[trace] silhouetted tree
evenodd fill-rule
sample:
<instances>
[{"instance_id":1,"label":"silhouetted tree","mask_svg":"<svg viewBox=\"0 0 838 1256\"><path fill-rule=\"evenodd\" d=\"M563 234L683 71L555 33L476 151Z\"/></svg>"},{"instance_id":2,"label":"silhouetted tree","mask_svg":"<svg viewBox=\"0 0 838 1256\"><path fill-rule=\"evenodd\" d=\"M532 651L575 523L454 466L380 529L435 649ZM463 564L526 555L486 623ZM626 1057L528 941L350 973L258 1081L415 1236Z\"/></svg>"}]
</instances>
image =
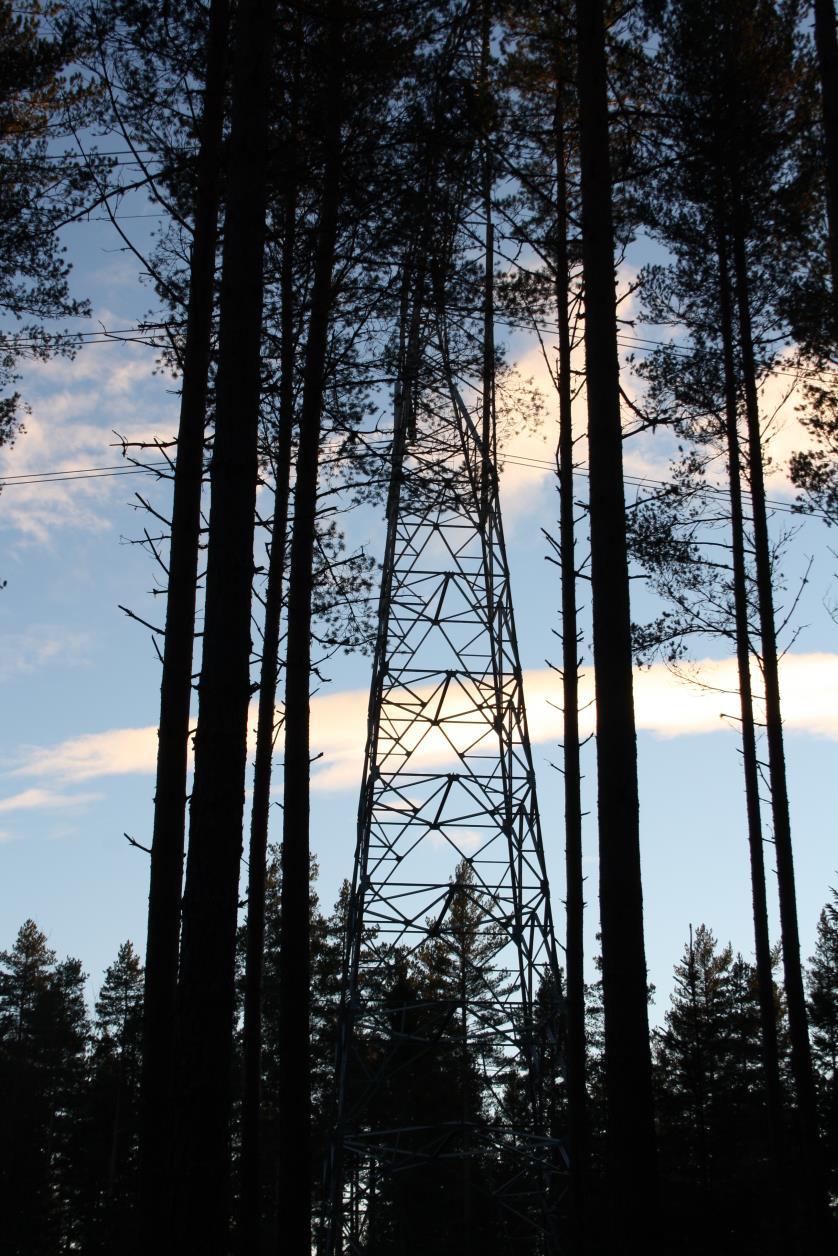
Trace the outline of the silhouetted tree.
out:
<instances>
[{"instance_id":1,"label":"silhouetted tree","mask_svg":"<svg viewBox=\"0 0 838 1256\"><path fill-rule=\"evenodd\" d=\"M816 950L809 962L807 973L808 1010L812 1036L813 1059L815 1064L821 1121L828 1155L827 1170L830 1176L830 1190L834 1192L838 1169L838 894L832 890L832 899L824 906L818 921Z\"/></svg>"},{"instance_id":2,"label":"silhouetted tree","mask_svg":"<svg viewBox=\"0 0 838 1256\"><path fill-rule=\"evenodd\" d=\"M225 1246L230 1204L229 1124L230 1120L235 946L244 798L247 717L250 694L251 593L260 391L263 253L266 187L268 74L274 30L274 8L270 0L248 0L239 9L234 56L232 114L219 315L219 340L203 644L178 988L174 1149L175 1231L178 1242L220 1252Z\"/></svg>"},{"instance_id":3,"label":"silhouetted tree","mask_svg":"<svg viewBox=\"0 0 838 1256\"><path fill-rule=\"evenodd\" d=\"M18 325L14 333L6 332L0 340L0 387L5 393L19 377L16 364L22 359L44 359L57 352L71 357L80 343L74 336L48 329L50 321L89 314L89 302L71 297L68 280L70 269L57 231L81 209L89 189L83 166L71 151L55 152L55 141L67 136L72 126L81 124L89 89L72 69L73 61L82 52L69 6L30 4L24 12L10 0L4 0L0 8L0 198L0 313ZM15 434L19 395L13 392L0 398L0 445L10 442Z\"/></svg>"},{"instance_id":4,"label":"silhouetted tree","mask_svg":"<svg viewBox=\"0 0 838 1256\"><path fill-rule=\"evenodd\" d=\"M212 0L206 34L203 110L198 126L198 146L186 328L182 353L182 390L174 475L163 654L154 817L151 851L144 1008L142 1182L141 1224L145 1244L151 1247L164 1231L171 1192L168 1164L171 1131L174 1033L185 834L185 810L204 453L214 301L218 208L227 62L228 0Z\"/></svg>"},{"instance_id":5,"label":"silhouetted tree","mask_svg":"<svg viewBox=\"0 0 838 1256\"><path fill-rule=\"evenodd\" d=\"M86 1152L91 1187L91 1213L88 1239L83 1246L84 1251L105 1253L115 1251L128 1253L141 1251L138 1224L140 1071L142 1054L143 968L130 940L120 946L115 962L108 968L95 1005L96 1018L87 1105L88 1113L89 1145Z\"/></svg>"},{"instance_id":6,"label":"silhouetted tree","mask_svg":"<svg viewBox=\"0 0 838 1256\"><path fill-rule=\"evenodd\" d=\"M702 1251L715 1246L735 1245L737 1250L758 1251L771 1241L771 1213L764 1205L774 1180L772 1166L765 1152L759 1004L755 972L729 945L720 949L712 932L702 924L693 932L675 971L676 984L657 1045L656 1070L661 1126L661 1153L671 1225L683 1225L685 1250Z\"/></svg>"},{"instance_id":7,"label":"silhouetted tree","mask_svg":"<svg viewBox=\"0 0 838 1256\"><path fill-rule=\"evenodd\" d=\"M21 927L12 950L0 953L0 1070L5 1101L0 1158L0 1192L4 1221L4 1242L12 1256L41 1256L78 1247L81 1225L83 1186L84 1109L89 1025L83 994L85 978L79 960L69 958L58 963L44 935L30 919Z\"/></svg>"},{"instance_id":8,"label":"silhouetted tree","mask_svg":"<svg viewBox=\"0 0 838 1256\"><path fill-rule=\"evenodd\" d=\"M608 1102L609 1188L615 1240L635 1248L655 1241L658 1205L639 838L639 812L622 450L608 109L603 5L597 0L577 0L578 75L589 463L593 645L597 716L597 755L603 993L605 1013L605 1068Z\"/></svg>"}]
</instances>

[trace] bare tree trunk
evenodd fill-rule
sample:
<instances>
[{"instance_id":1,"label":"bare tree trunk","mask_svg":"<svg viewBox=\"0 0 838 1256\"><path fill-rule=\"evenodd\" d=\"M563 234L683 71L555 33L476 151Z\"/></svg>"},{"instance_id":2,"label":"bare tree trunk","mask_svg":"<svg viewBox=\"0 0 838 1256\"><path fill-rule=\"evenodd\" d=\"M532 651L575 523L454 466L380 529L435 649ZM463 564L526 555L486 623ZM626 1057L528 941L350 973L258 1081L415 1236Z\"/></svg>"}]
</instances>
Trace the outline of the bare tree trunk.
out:
<instances>
[{"instance_id":1,"label":"bare tree trunk","mask_svg":"<svg viewBox=\"0 0 838 1256\"><path fill-rule=\"evenodd\" d=\"M264 961L266 872L280 633L288 517L294 410L294 254L296 234L296 194L289 185L286 202L281 279L281 327L279 423L275 453L275 495L265 605L248 866L248 883L243 1030L243 1070L240 1220L241 1252L259 1252L262 1210L261 1088L262 1064L262 1002Z\"/></svg>"},{"instance_id":2,"label":"bare tree trunk","mask_svg":"<svg viewBox=\"0 0 838 1256\"><path fill-rule=\"evenodd\" d=\"M759 411L750 309L748 271L744 237L738 231L733 238L733 262L747 422L750 488L753 514L755 559L765 699L772 814L777 867L784 974L789 1023L792 1073L795 1081L802 1160L801 1187L807 1198L806 1214L813 1242L826 1242L827 1224L825 1186L821 1169L816 1102L801 963L781 707L771 565L771 555L767 521Z\"/></svg>"},{"instance_id":3,"label":"bare tree trunk","mask_svg":"<svg viewBox=\"0 0 838 1256\"><path fill-rule=\"evenodd\" d=\"M569 220L564 117L561 76L557 56L555 132L557 186L556 207L556 301L559 342L558 368L559 422L558 472L560 511L560 551L562 604L563 775L565 812L566 913L566 1002L567 1036L566 1059L571 1201L571 1241L578 1256L584 1251L586 1182L588 1173L584 963L581 772L578 704L579 674L574 515L571 346L568 229Z\"/></svg>"},{"instance_id":4,"label":"bare tree trunk","mask_svg":"<svg viewBox=\"0 0 838 1256\"><path fill-rule=\"evenodd\" d=\"M639 834L639 814L621 430L604 25L601 0L577 0L584 276L590 482L591 569L597 726L598 802L603 994L605 1014L605 1067L608 1114L609 1189L613 1251L653 1250L658 1219L658 1192L648 1019Z\"/></svg>"},{"instance_id":5,"label":"bare tree trunk","mask_svg":"<svg viewBox=\"0 0 838 1256\"><path fill-rule=\"evenodd\" d=\"M170 1189L168 1162L172 1100L172 1073L185 824L187 764L205 424L213 306L222 130L224 111L229 0L211 0L207 41L207 65L198 164L194 230L180 416L174 483L166 620L164 643L145 972L141 1099L140 1221L143 1250L151 1250L164 1239Z\"/></svg>"},{"instance_id":6,"label":"bare tree trunk","mask_svg":"<svg viewBox=\"0 0 838 1256\"><path fill-rule=\"evenodd\" d=\"M788 1196L783 1184L786 1162L776 1017L768 917L758 764L750 667L751 652L742 492L742 474L737 409L737 384L734 360L733 315L727 242L720 230L717 239L719 270L720 327L723 347L726 438L730 501L736 646L751 880L757 980L760 1010L761 1040L773 1181L773 1205L777 1221L776 1250L784 1250L789 1237Z\"/></svg>"},{"instance_id":7,"label":"bare tree trunk","mask_svg":"<svg viewBox=\"0 0 838 1256\"><path fill-rule=\"evenodd\" d=\"M260 388L263 249L267 142L267 86L273 11L271 0L243 0L238 13L227 207L222 272L215 433L211 472L211 496L203 648L185 892L178 1000L174 1160L177 1175L173 1235L179 1249L215 1256L226 1253L230 1203L229 1119L230 1115L235 949L245 778L247 721L250 692L250 621Z\"/></svg>"},{"instance_id":8,"label":"bare tree trunk","mask_svg":"<svg viewBox=\"0 0 838 1256\"><path fill-rule=\"evenodd\" d=\"M834 0L814 0L815 40L820 71L823 130L826 167L825 177L828 220L828 239L832 275L833 315L835 322L832 336L838 336L838 43Z\"/></svg>"},{"instance_id":9,"label":"bare tree trunk","mask_svg":"<svg viewBox=\"0 0 838 1256\"><path fill-rule=\"evenodd\" d=\"M309 904L310 882L310 705L312 585L322 406L330 319L334 297L332 275L336 248L341 168L341 58L342 0L327 0L326 63L330 80L324 130L325 163L306 352L296 474L289 587L285 705L285 742L279 993L279 1105L282 1116L279 1133L279 1211L283 1253L293 1256L310 1256L311 1244L310 937Z\"/></svg>"},{"instance_id":10,"label":"bare tree trunk","mask_svg":"<svg viewBox=\"0 0 838 1256\"><path fill-rule=\"evenodd\" d=\"M488 518L490 485L496 462L494 306L494 231L492 201L493 175L491 153L490 121L492 104L489 77L491 30L490 5L484 0L481 15L481 45L478 89L481 135L481 197L485 224L484 257L482 364L482 392L481 431L483 450L481 469L481 487L480 510L481 526L485 529Z\"/></svg>"}]
</instances>

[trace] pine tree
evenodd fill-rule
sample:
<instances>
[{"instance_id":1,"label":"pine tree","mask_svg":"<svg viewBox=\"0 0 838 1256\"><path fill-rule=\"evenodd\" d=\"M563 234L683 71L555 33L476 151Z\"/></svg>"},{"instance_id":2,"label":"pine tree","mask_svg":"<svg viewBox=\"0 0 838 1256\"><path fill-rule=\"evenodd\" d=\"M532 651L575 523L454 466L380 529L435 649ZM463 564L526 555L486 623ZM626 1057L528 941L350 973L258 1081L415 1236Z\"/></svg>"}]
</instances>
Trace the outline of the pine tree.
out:
<instances>
[{"instance_id":1,"label":"pine tree","mask_svg":"<svg viewBox=\"0 0 838 1256\"><path fill-rule=\"evenodd\" d=\"M91 1129L89 1159L95 1201L88 1244L90 1252L139 1252L137 1204L140 1071L142 1050L143 968L130 940L120 946L115 962L108 967L96 1003L95 1043L92 1057L89 1101Z\"/></svg>"},{"instance_id":2,"label":"pine tree","mask_svg":"<svg viewBox=\"0 0 838 1256\"><path fill-rule=\"evenodd\" d=\"M226 216L219 311L219 343L203 647L178 987L175 1084L176 1109L173 1157L175 1186L175 1234L179 1242L221 1251L226 1243L230 1201L230 1120L236 926L243 815L248 701L250 696L251 596L259 418L267 143L267 110L270 51L275 30L271 0L249 0L240 8L234 57L234 78Z\"/></svg>"},{"instance_id":3,"label":"pine tree","mask_svg":"<svg viewBox=\"0 0 838 1256\"><path fill-rule=\"evenodd\" d=\"M172 1107L174 1033L185 834L185 808L204 451L214 297L222 134L224 116L229 8L226 0L213 0L208 18L203 110L200 122L187 312L182 361L182 391L173 492L162 669L157 768L151 853L145 980L143 1072L141 1216L145 1244L151 1246L162 1231L171 1185L166 1171Z\"/></svg>"},{"instance_id":4,"label":"pine tree","mask_svg":"<svg viewBox=\"0 0 838 1256\"><path fill-rule=\"evenodd\" d=\"M692 283L677 286L678 317L717 348L722 363L732 495L739 491L739 466L747 470L753 532L756 645L763 666L772 818L777 859L784 970L803 1156L808 1166L800 1183L809 1200L801 1216L815 1235L825 1224L801 972L778 673L771 547L766 508L758 391L759 372L770 368L776 349L777 323L812 234L813 172L805 159L813 105L811 65L800 43L792 10L759 0L713 5L684 2L668 6L659 28L659 63L665 104L660 153L667 152L646 201L646 220L675 253L684 276L692 271ZM751 823L755 921L763 1005L768 1010L767 950L760 882L761 851L755 848ZM738 613L737 643L743 684L746 659ZM778 1112L773 1121L775 1146L782 1136ZM740 454L737 422L741 414L745 433ZM772 1050L766 1018L766 1050ZM785 1172L778 1162L778 1182Z\"/></svg>"},{"instance_id":5,"label":"pine tree","mask_svg":"<svg viewBox=\"0 0 838 1256\"><path fill-rule=\"evenodd\" d=\"M47 329L50 321L89 314L89 303L71 296L68 279L71 270L56 232L80 210L90 187L81 164L71 152L55 153L52 143L68 132L68 121L80 122L88 91L71 66L81 47L67 6L43 5L36 0L23 11L10 0L0 3L0 256L0 314L19 325L0 337L0 387L5 393L19 377L16 364L23 358L45 359L56 352L71 356L80 343L74 337ZM18 393L0 397L0 445L12 440L17 429Z\"/></svg>"},{"instance_id":6,"label":"pine tree","mask_svg":"<svg viewBox=\"0 0 838 1256\"><path fill-rule=\"evenodd\" d=\"M588 1173L585 1040L581 775L579 717L579 631L577 601L576 497L574 491L574 460L572 351L578 336L579 285L578 266L579 240L570 223L578 214L578 115L571 50L572 44L569 6L527 6L511 20L514 45L505 69L518 105L506 129L510 151L504 154L506 165L514 163L521 185L515 233L533 244L543 260L544 273L533 275L527 268L511 284L526 317L537 318L536 310L550 314L553 305L558 326L558 354L553 380L558 394L559 422L557 461L560 522L558 540L550 539L561 578L561 612L564 823L566 886L566 1034L567 1110L572 1206L570 1247L576 1252L584 1251L586 1178Z\"/></svg>"},{"instance_id":7,"label":"pine tree","mask_svg":"<svg viewBox=\"0 0 838 1256\"><path fill-rule=\"evenodd\" d=\"M671 1223L683 1228L685 1250L698 1252L717 1247L727 1250L759 1251L772 1241L771 1212L764 1207L773 1179L764 1150L764 1097L762 1081L759 1006L754 969L728 945L720 948L712 932L702 924L693 932L675 971L675 987L657 1044L656 1075L661 1124L661 1159Z\"/></svg>"},{"instance_id":8,"label":"pine tree","mask_svg":"<svg viewBox=\"0 0 838 1256\"><path fill-rule=\"evenodd\" d=\"M6 1241L12 1254L44 1250L50 1224L50 1163L46 1137L49 1115L48 1080L42 1047L44 1006L54 972L56 956L47 946L47 938L30 919L20 929L12 951L0 953L2 980L0 987L0 1013L2 1092L7 1097L2 1132L2 1156L0 1174Z\"/></svg>"},{"instance_id":9,"label":"pine tree","mask_svg":"<svg viewBox=\"0 0 838 1256\"><path fill-rule=\"evenodd\" d=\"M838 39L836 35L836 18L834 0L814 0L814 28L820 75L822 128L825 175L825 194L828 228L828 247L832 276L832 338L838 340Z\"/></svg>"},{"instance_id":10,"label":"pine tree","mask_svg":"<svg viewBox=\"0 0 838 1256\"><path fill-rule=\"evenodd\" d=\"M413 955L397 954L386 978L379 970L380 998L390 1032L358 1046L382 1081L367 1095L372 1128L410 1130L409 1145L415 1153L402 1167L389 1161L379 1167L371 1213L371 1250L385 1252L501 1253L524 1241L513 1210L498 1202L511 1171L485 1136L491 1123L533 1128L532 1099L522 1075L510 1069L496 1031L499 1010L509 990L510 978L497 968L498 939L491 926L492 911L467 859L457 864L435 920L428 920L429 938ZM547 992L542 990L540 1023L530 1028L541 1045L555 1044L557 1017ZM369 1076L362 1061L351 1081L350 1106L363 1093ZM540 1095L545 1132L552 1096ZM520 1181L520 1197L526 1198L527 1183Z\"/></svg>"},{"instance_id":11,"label":"pine tree","mask_svg":"<svg viewBox=\"0 0 838 1256\"><path fill-rule=\"evenodd\" d=\"M807 975L808 1010L812 1036L812 1048L818 1086L820 1117L828 1154L828 1172L830 1176L830 1188L833 1194L838 1176L838 892L832 890L832 900L824 906L818 921L816 951L810 960Z\"/></svg>"},{"instance_id":12,"label":"pine tree","mask_svg":"<svg viewBox=\"0 0 838 1256\"><path fill-rule=\"evenodd\" d=\"M576 0L585 308L585 336L590 482L591 577L597 722L598 809L606 1083L608 1099L609 1189L615 1241L639 1249L654 1239L658 1217L657 1174L649 1040L639 825L639 810L624 493L614 266L614 240L605 43L604 5L597 0Z\"/></svg>"},{"instance_id":13,"label":"pine tree","mask_svg":"<svg viewBox=\"0 0 838 1256\"><path fill-rule=\"evenodd\" d=\"M79 960L69 958L59 963L35 923L29 919L22 927L11 951L0 953L0 1086L6 1098L0 1155L0 1193L3 1199L4 1239L11 1256L43 1256L78 1246L82 1211L85 1098L89 1028L83 993L85 980Z\"/></svg>"},{"instance_id":14,"label":"pine tree","mask_svg":"<svg viewBox=\"0 0 838 1256\"><path fill-rule=\"evenodd\" d=\"M265 870L264 931L262 998L262 1039L259 1118L259 1159L257 1215L252 1226L240 1230L239 1240L262 1245L260 1250L274 1250L283 1224L277 1206L280 1113L278 1095L280 1012L281 865L278 845L268 847ZM322 914L316 888L319 871L316 860L312 857L310 872L309 921L311 940L312 1143L310 1168L315 1194L315 1212L319 1214L320 1200L318 1190L334 1115L334 1063L340 983L345 900L344 890L329 918ZM244 1010L247 977L246 968L247 930L241 928L238 939L238 976L240 1011ZM238 1045L243 1048L245 1022L241 1021ZM241 1054L243 1076L245 1069L242 1049Z\"/></svg>"},{"instance_id":15,"label":"pine tree","mask_svg":"<svg viewBox=\"0 0 838 1256\"><path fill-rule=\"evenodd\" d=\"M401 252L405 228L401 213L392 213L408 197L398 184L405 168L392 158L393 140L381 150L382 118L392 118L400 134L395 103L412 68L411 56L425 32L414 11L393 4L345 5L342 0L328 0L314 11L311 35L314 82L322 84L310 124L317 130L322 169L315 193L317 228L313 249L301 389L292 532L288 572L282 880L280 1102L285 1114L281 1129L281 1205L292 1248L308 1251L310 1227L310 1096L309 981L311 958L308 918L310 754L309 700L313 666L312 627L317 588L317 506L323 437L329 416L327 389L330 343L342 297L351 301L356 283L362 295L370 290L359 279L360 274L391 275L390 267L369 259ZM391 207L383 216L369 211L376 200ZM380 287L367 309L376 308L387 295ZM337 266L340 245L346 252Z\"/></svg>"}]
</instances>

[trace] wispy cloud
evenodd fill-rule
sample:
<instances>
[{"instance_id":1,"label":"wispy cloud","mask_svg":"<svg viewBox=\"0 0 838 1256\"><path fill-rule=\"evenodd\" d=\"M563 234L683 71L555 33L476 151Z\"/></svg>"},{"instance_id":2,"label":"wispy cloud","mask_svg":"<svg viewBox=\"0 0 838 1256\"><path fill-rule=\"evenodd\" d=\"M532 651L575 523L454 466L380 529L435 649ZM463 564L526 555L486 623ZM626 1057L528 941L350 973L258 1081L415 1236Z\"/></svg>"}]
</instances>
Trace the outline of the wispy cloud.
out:
<instances>
[{"instance_id":1,"label":"wispy cloud","mask_svg":"<svg viewBox=\"0 0 838 1256\"><path fill-rule=\"evenodd\" d=\"M108 343L84 346L73 361L60 358L28 364L21 389L32 410L25 418L25 430L13 447L0 451L0 478L113 465L120 461L114 429L130 439L152 439L157 433L167 438L177 425L177 399L166 392L166 381L154 374L155 359L152 349L134 344ZM98 478L37 484L9 483L4 490L0 504L0 527L16 536L17 544L49 545L67 528L98 533L110 528L107 506L124 487L119 478ZM98 316L105 325L125 325L122 319L104 310Z\"/></svg>"},{"instance_id":2,"label":"wispy cloud","mask_svg":"<svg viewBox=\"0 0 838 1256\"><path fill-rule=\"evenodd\" d=\"M45 666L58 663L65 666L84 662L88 656L92 640L90 633L67 632L56 625L46 624L34 624L24 632L0 634L0 682L33 672Z\"/></svg>"},{"instance_id":3,"label":"wispy cloud","mask_svg":"<svg viewBox=\"0 0 838 1256\"><path fill-rule=\"evenodd\" d=\"M67 810L86 806L101 799L102 795L97 793L64 794L41 788L30 788L10 797L0 800L0 813L28 810Z\"/></svg>"},{"instance_id":4,"label":"wispy cloud","mask_svg":"<svg viewBox=\"0 0 838 1256\"><path fill-rule=\"evenodd\" d=\"M502 502L505 514L514 521L521 514L530 514L553 470L551 465L557 434L557 396L543 349L536 345L522 353L517 363L517 375L532 380L544 403L547 420L540 431L515 430L514 414L509 414L508 437L501 443L507 459L502 475ZM799 419L806 408L804 392L795 375L790 355L779 358L776 372L766 377L760 387L760 408L765 446L767 490L774 497L792 501L797 493L788 476L791 453L812 448L813 440ZM623 451L624 472L629 479L663 480L670 476L670 459L676 454L677 442L672 433L665 430L646 431L626 441ZM574 409L575 458L583 468L588 464L584 388ZM643 404L643 384L636 376L624 371L621 385L632 401ZM725 463L722 457L708 475L709 482L725 483ZM544 338L547 360L554 362L556 336ZM581 372L584 368L584 351L578 346L572 366ZM630 499L634 491L629 482L626 493Z\"/></svg>"},{"instance_id":5,"label":"wispy cloud","mask_svg":"<svg viewBox=\"0 0 838 1256\"><path fill-rule=\"evenodd\" d=\"M736 659L695 661L681 677L661 663L635 673L635 702L637 729L662 738L710 734L734 728L738 712ZM325 791L351 788L359 783L366 723L367 697L366 691L346 691L315 700L313 704L313 738L323 757L314 775L314 788ZM784 719L787 732L838 740L838 654L788 654L780 664ZM558 743L562 738L561 687L559 677L550 668L525 671L524 680L530 737L534 744ZM443 765L453 760L453 751L438 731L431 733L414 752L424 765ZM593 674L587 669L582 673L580 691L582 735L594 731ZM472 735L465 724L460 731L463 742ZM754 691L758 692L758 676L754 676Z\"/></svg>"},{"instance_id":6,"label":"wispy cloud","mask_svg":"<svg viewBox=\"0 0 838 1256\"><path fill-rule=\"evenodd\" d=\"M76 783L116 775L153 773L156 763L157 731L154 726L136 728L116 729L73 737L51 747L28 747L21 752L21 761L9 774L18 777L43 777L60 783Z\"/></svg>"},{"instance_id":7,"label":"wispy cloud","mask_svg":"<svg viewBox=\"0 0 838 1256\"><path fill-rule=\"evenodd\" d=\"M550 337L546 337L544 350L537 345L523 353L517 364L517 374L523 379L530 379L542 399L545 420L540 429L516 428L514 413L510 413L501 444L504 461L501 476L501 500L505 521L515 523L520 516L531 516L536 505L547 501L546 492L555 472L555 452L558 439L558 398L551 374L556 355ZM667 431L645 433L626 442L623 452L624 473L627 477L660 481L668 476L671 458L678 444ZM583 391L574 407L574 458L582 477L587 471L587 447L586 416ZM632 399L640 399L636 381L626 378L622 384ZM574 353L573 369L584 370L584 352L581 344ZM626 497L630 499L635 490L628 484ZM585 488L579 496L588 496Z\"/></svg>"},{"instance_id":8,"label":"wispy cloud","mask_svg":"<svg viewBox=\"0 0 838 1256\"><path fill-rule=\"evenodd\" d=\"M735 728L738 714L737 678L735 659L693 661L686 676L678 676L661 663L635 674L635 703L637 730L663 738L710 734ZM50 781L50 786L75 784L116 775L154 773L156 758L156 730L153 726L80 735L50 747L28 747L6 775ZM368 693L359 689L316 696L312 702L312 744L322 755L313 772L313 789L324 792L358 788L366 734ZM780 665L784 718L787 731L838 741L838 654L787 654ZM562 735L561 690L558 674L548 668L526 671L524 681L531 741L535 744L559 743ZM410 748L423 766L443 766L456 758L452 745L461 749L475 740L475 724L466 716L450 730L451 742L436 729L426 732L420 743L418 729ZM595 719L592 675L588 669L581 674L582 734L592 731ZM54 804L38 800L64 797L35 787L5 801L0 810Z\"/></svg>"}]
</instances>

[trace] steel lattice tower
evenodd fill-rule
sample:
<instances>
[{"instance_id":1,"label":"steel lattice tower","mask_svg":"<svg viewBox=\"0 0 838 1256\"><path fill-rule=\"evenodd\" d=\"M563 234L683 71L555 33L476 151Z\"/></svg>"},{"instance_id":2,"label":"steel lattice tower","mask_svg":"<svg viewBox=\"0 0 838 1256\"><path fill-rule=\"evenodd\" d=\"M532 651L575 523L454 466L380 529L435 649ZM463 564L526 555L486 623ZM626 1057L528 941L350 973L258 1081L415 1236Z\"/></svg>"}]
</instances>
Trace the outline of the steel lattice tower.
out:
<instances>
[{"instance_id":1,"label":"steel lattice tower","mask_svg":"<svg viewBox=\"0 0 838 1256\"><path fill-rule=\"evenodd\" d=\"M461 1190L463 1221L455 1249L468 1253L477 1219L505 1229L513 1250L556 1252L554 1205L563 1188L564 1154L547 1109L545 1069L552 1061L551 1084L555 1088L561 994L495 468L494 387L485 384L473 418L454 380L444 326L437 320L435 335L436 401L418 403L416 381L397 390L386 542L353 882L347 909L347 938L338 1052L338 1122L327 1173L327 1210L322 1243L327 1255L391 1250L375 1236L387 1224L386 1207L405 1216L406 1199L431 1202L435 1191ZM448 1085L448 1111L422 1110L423 1081L428 1095ZM407 976L417 962L431 975L418 993Z\"/></svg>"}]
</instances>

